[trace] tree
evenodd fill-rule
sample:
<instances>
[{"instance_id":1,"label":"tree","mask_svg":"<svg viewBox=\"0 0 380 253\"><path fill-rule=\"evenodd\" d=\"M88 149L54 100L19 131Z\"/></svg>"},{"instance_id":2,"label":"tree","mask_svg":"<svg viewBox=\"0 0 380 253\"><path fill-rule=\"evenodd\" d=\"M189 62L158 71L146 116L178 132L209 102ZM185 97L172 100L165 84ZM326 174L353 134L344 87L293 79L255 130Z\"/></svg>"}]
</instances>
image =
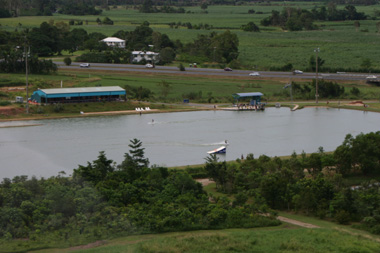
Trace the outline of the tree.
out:
<instances>
[{"instance_id":1,"label":"tree","mask_svg":"<svg viewBox=\"0 0 380 253\"><path fill-rule=\"evenodd\" d=\"M64 60L65 65L70 66L72 62L71 58L69 57L65 57Z\"/></svg>"},{"instance_id":2,"label":"tree","mask_svg":"<svg viewBox=\"0 0 380 253\"><path fill-rule=\"evenodd\" d=\"M107 159L104 150L99 153L98 159L93 161L92 163L88 162L87 166L85 166L79 165L79 169L74 169L74 177L80 176L82 178L86 180L94 183L95 185L100 182L106 179L107 175L115 170L112 160Z\"/></svg>"},{"instance_id":3,"label":"tree","mask_svg":"<svg viewBox=\"0 0 380 253\"><path fill-rule=\"evenodd\" d=\"M166 47L160 51L160 62L164 64L169 63L170 63L174 60L176 55L174 50L170 47Z\"/></svg>"},{"instance_id":4,"label":"tree","mask_svg":"<svg viewBox=\"0 0 380 253\"><path fill-rule=\"evenodd\" d=\"M201 6L200 6L203 11L205 11L208 7L208 3L205 1L201 3Z\"/></svg>"},{"instance_id":5,"label":"tree","mask_svg":"<svg viewBox=\"0 0 380 253\"><path fill-rule=\"evenodd\" d=\"M369 71L372 65L372 63L370 59L366 58L364 59L363 59L361 64L360 66L367 71Z\"/></svg>"},{"instance_id":6,"label":"tree","mask_svg":"<svg viewBox=\"0 0 380 253\"><path fill-rule=\"evenodd\" d=\"M108 25L112 25L115 23L108 17L104 17L103 22L102 20L102 24Z\"/></svg>"},{"instance_id":7,"label":"tree","mask_svg":"<svg viewBox=\"0 0 380 253\"><path fill-rule=\"evenodd\" d=\"M154 12L153 5L153 4L152 0L144 0L144 1L139 11L143 13L150 13Z\"/></svg>"},{"instance_id":8,"label":"tree","mask_svg":"<svg viewBox=\"0 0 380 253\"><path fill-rule=\"evenodd\" d=\"M216 53L217 55L221 55L224 60L228 63L235 59L237 59L239 54L238 50L239 42L237 35L228 30L224 32L224 33L216 35L211 38L212 42L209 48L217 47L216 48ZM212 50L210 50L211 54Z\"/></svg>"},{"instance_id":9,"label":"tree","mask_svg":"<svg viewBox=\"0 0 380 253\"><path fill-rule=\"evenodd\" d=\"M309 60L309 67L311 71L316 71L316 59L314 55L312 55ZM318 69L320 69L323 65L326 62L320 57L318 57Z\"/></svg>"},{"instance_id":10,"label":"tree","mask_svg":"<svg viewBox=\"0 0 380 253\"><path fill-rule=\"evenodd\" d=\"M256 26L254 22L250 22L247 24L242 26L241 28L243 31L254 32L260 32L260 30L258 26L257 25Z\"/></svg>"},{"instance_id":11,"label":"tree","mask_svg":"<svg viewBox=\"0 0 380 253\"><path fill-rule=\"evenodd\" d=\"M180 71L185 71L185 68L183 64L181 62L178 67Z\"/></svg>"}]
</instances>

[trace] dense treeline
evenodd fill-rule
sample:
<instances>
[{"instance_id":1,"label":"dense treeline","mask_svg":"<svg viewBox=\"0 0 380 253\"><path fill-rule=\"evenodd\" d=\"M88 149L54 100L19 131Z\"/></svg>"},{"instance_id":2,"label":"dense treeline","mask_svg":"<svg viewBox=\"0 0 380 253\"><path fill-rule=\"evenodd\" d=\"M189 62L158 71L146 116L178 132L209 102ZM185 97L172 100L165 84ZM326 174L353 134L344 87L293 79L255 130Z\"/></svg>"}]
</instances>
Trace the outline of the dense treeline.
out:
<instances>
[{"instance_id":1,"label":"dense treeline","mask_svg":"<svg viewBox=\"0 0 380 253\"><path fill-rule=\"evenodd\" d=\"M146 13L158 12L171 13L185 13L184 6L199 6L204 10L206 10L208 5L241 5L251 3L247 0L236 1L230 0L195 1L191 0L172 1L162 0L157 1L147 0L81 0L83 1L70 0L0 0L0 18L4 17L26 15L39 15L50 16L55 12L66 14L79 15L98 15L102 13L101 9L94 7L97 6L106 9L110 6L121 5L126 5L139 6L140 11ZM348 3L354 5L372 5L379 2L376 0L353 0ZM347 4L347 1L339 0L321 2L329 2L329 4ZM261 4L272 5L271 2ZM173 6L176 6L180 8L174 8Z\"/></svg>"},{"instance_id":2,"label":"dense treeline","mask_svg":"<svg viewBox=\"0 0 380 253\"><path fill-rule=\"evenodd\" d=\"M125 49L111 47L100 41L107 37L101 33L95 32L88 34L87 31L81 28L76 28L71 30L69 24L62 22L43 22L40 26L23 32L11 32L0 31L0 44L1 54L7 58L7 65L13 59L12 65L21 65L20 58L11 58L12 55L20 55L20 50L16 48L23 46L27 46L30 51L31 55L42 56L50 56L56 54L60 55L63 50L73 53L78 50L89 50L90 52L82 55L75 60L85 62L122 63L130 63L131 51L148 51L152 50L160 53L160 60L159 64L164 64L169 63L175 60L177 54L181 53L182 57L191 62L198 62L200 58L204 61L214 61L222 63L228 63L237 59L239 42L236 34L227 31L222 33L213 32L208 35L200 35L191 43L184 45L179 40L173 41L165 34L153 31L148 22L136 27L134 31L126 31L120 30L111 36L126 40L126 45ZM144 64L147 62L143 61L139 64ZM10 71L15 68L9 68Z\"/></svg>"},{"instance_id":3,"label":"dense treeline","mask_svg":"<svg viewBox=\"0 0 380 253\"><path fill-rule=\"evenodd\" d=\"M374 180L366 182L354 187L345 179L353 175L357 176L362 175L380 175L380 132L365 134L360 134L355 137L347 135L343 143L331 154L324 153L322 147L318 152L308 156L304 153L300 155L293 153L289 159L271 158L263 155L256 159L250 154L243 160L238 160L238 164L228 164L224 162L219 162L215 157L208 159L205 168L211 178L215 180L217 189L225 193L234 193L241 198L251 198L255 201L259 199L264 200L271 208L293 210L315 215L321 218L329 218L334 219L340 223L346 224L352 221L360 222L359 227L369 230L373 233L380 234L380 183Z\"/></svg>"},{"instance_id":4,"label":"dense treeline","mask_svg":"<svg viewBox=\"0 0 380 253\"><path fill-rule=\"evenodd\" d=\"M284 29L292 31L298 31L304 29L309 30L316 29L316 26L312 23L315 21L333 21L356 20L364 20L368 17L363 13L357 12L355 7L352 5L348 5L342 10L338 10L335 4L330 3L326 6L328 7L324 6L317 8L315 8L311 11L303 9L288 7L283 9L281 13L278 11L273 10L271 16L266 18L261 21L261 25L266 26L278 26Z\"/></svg>"},{"instance_id":5,"label":"dense treeline","mask_svg":"<svg viewBox=\"0 0 380 253\"><path fill-rule=\"evenodd\" d=\"M99 1L87 0L78 1L74 0L34 0L30 1L22 0L0 0L0 15L4 12L12 16L16 17L21 15L46 16L52 16L54 12L57 12L65 14L82 15L98 15L102 13L102 10L96 9L94 5L99 4ZM1 18L6 16L0 16Z\"/></svg>"},{"instance_id":6,"label":"dense treeline","mask_svg":"<svg viewBox=\"0 0 380 253\"><path fill-rule=\"evenodd\" d=\"M14 73L25 72L26 68L26 54L28 54L28 66L30 73L41 74L53 72L57 70L57 66L50 60L38 60L38 54L34 51L30 50L25 44L26 35L22 33L11 33L3 31L0 31L0 72L10 73Z\"/></svg>"},{"instance_id":7,"label":"dense treeline","mask_svg":"<svg viewBox=\"0 0 380 253\"><path fill-rule=\"evenodd\" d=\"M49 247L49 239L66 241L72 244L77 244L92 240L125 234L149 233L171 231L239 227L252 227L274 225L279 225L278 221L259 215L270 211L264 203L258 202L247 204L244 200L236 201L232 206L227 198L215 198L211 202L200 183L195 182L185 171L171 171L163 167L149 167L149 160L144 157L144 151L139 140L133 139L130 144L131 150L125 154L125 159L118 165L107 158L104 152L100 152L97 160L75 169L72 178L65 177L61 175L47 179L39 179L33 178L28 180L26 176L21 176L11 179L4 179L0 186L0 236L5 239L20 238L29 238L29 245L39 241L45 247Z\"/></svg>"}]
</instances>

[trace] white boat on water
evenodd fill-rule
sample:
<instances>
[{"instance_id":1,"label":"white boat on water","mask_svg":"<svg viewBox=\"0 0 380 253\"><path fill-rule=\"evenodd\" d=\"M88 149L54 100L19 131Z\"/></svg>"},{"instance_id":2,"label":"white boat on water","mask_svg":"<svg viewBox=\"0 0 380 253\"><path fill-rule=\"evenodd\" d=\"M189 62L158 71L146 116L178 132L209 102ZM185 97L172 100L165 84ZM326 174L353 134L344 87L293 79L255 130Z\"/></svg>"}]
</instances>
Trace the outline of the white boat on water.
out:
<instances>
[{"instance_id":1,"label":"white boat on water","mask_svg":"<svg viewBox=\"0 0 380 253\"><path fill-rule=\"evenodd\" d=\"M206 152L209 154L225 154L226 152L226 146L222 146L218 148L211 151Z\"/></svg>"}]
</instances>

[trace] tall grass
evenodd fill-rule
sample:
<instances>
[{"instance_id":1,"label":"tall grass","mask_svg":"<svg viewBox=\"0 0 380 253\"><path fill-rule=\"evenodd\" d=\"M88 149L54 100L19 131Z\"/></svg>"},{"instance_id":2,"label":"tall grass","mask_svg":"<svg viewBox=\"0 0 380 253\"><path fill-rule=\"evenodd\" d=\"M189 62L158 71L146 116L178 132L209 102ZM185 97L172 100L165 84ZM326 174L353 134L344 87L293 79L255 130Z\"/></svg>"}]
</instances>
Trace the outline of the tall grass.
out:
<instances>
[{"instance_id":1,"label":"tall grass","mask_svg":"<svg viewBox=\"0 0 380 253\"><path fill-rule=\"evenodd\" d=\"M243 230L239 229L216 231L206 231L175 233L154 236L150 235L120 239L116 241L110 241L108 245L90 249L75 251L78 252L150 252L154 253L161 252L240 252L311 252L315 253L322 252L378 252L380 248L378 243L362 237L359 237L329 229L285 229L284 227L273 229L255 229Z\"/></svg>"}]
</instances>

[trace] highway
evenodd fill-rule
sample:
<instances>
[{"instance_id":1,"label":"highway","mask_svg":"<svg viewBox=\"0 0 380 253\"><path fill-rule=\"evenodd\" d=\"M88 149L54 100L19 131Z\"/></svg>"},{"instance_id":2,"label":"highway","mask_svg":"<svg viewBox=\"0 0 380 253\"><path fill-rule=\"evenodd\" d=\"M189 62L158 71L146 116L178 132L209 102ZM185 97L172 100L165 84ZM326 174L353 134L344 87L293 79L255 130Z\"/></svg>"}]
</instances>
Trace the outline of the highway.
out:
<instances>
[{"instance_id":1,"label":"highway","mask_svg":"<svg viewBox=\"0 0 380 253\"><path fill-rule=\"evenodd\" d=\"M208 76L231 77L245 77L254 79L269 78L292 79L292 80L299 79L316 79L316 73L312 73L294 74L291 72L258 71L261 76L249 76L250 73L257 70L248 71L250 70L241 70L225 71L221 69L197 68L185 66L186 70L181 72L178 67L168 66L157 66L154 68L146 68L145 65L125 64L115 64L93 63L92 62L90 68L80 68L78 63L73 63L69 66L67 66L62 62L53 62L61 69L79 69L83 71L90 70L97 70L134 72L151 73L190 75L203 75ZM360 81L365 81L369 74L363 73L348 73L343 72L339 73L318 73L318 79L331 80Z\"/></svg>"}]
</instances>

